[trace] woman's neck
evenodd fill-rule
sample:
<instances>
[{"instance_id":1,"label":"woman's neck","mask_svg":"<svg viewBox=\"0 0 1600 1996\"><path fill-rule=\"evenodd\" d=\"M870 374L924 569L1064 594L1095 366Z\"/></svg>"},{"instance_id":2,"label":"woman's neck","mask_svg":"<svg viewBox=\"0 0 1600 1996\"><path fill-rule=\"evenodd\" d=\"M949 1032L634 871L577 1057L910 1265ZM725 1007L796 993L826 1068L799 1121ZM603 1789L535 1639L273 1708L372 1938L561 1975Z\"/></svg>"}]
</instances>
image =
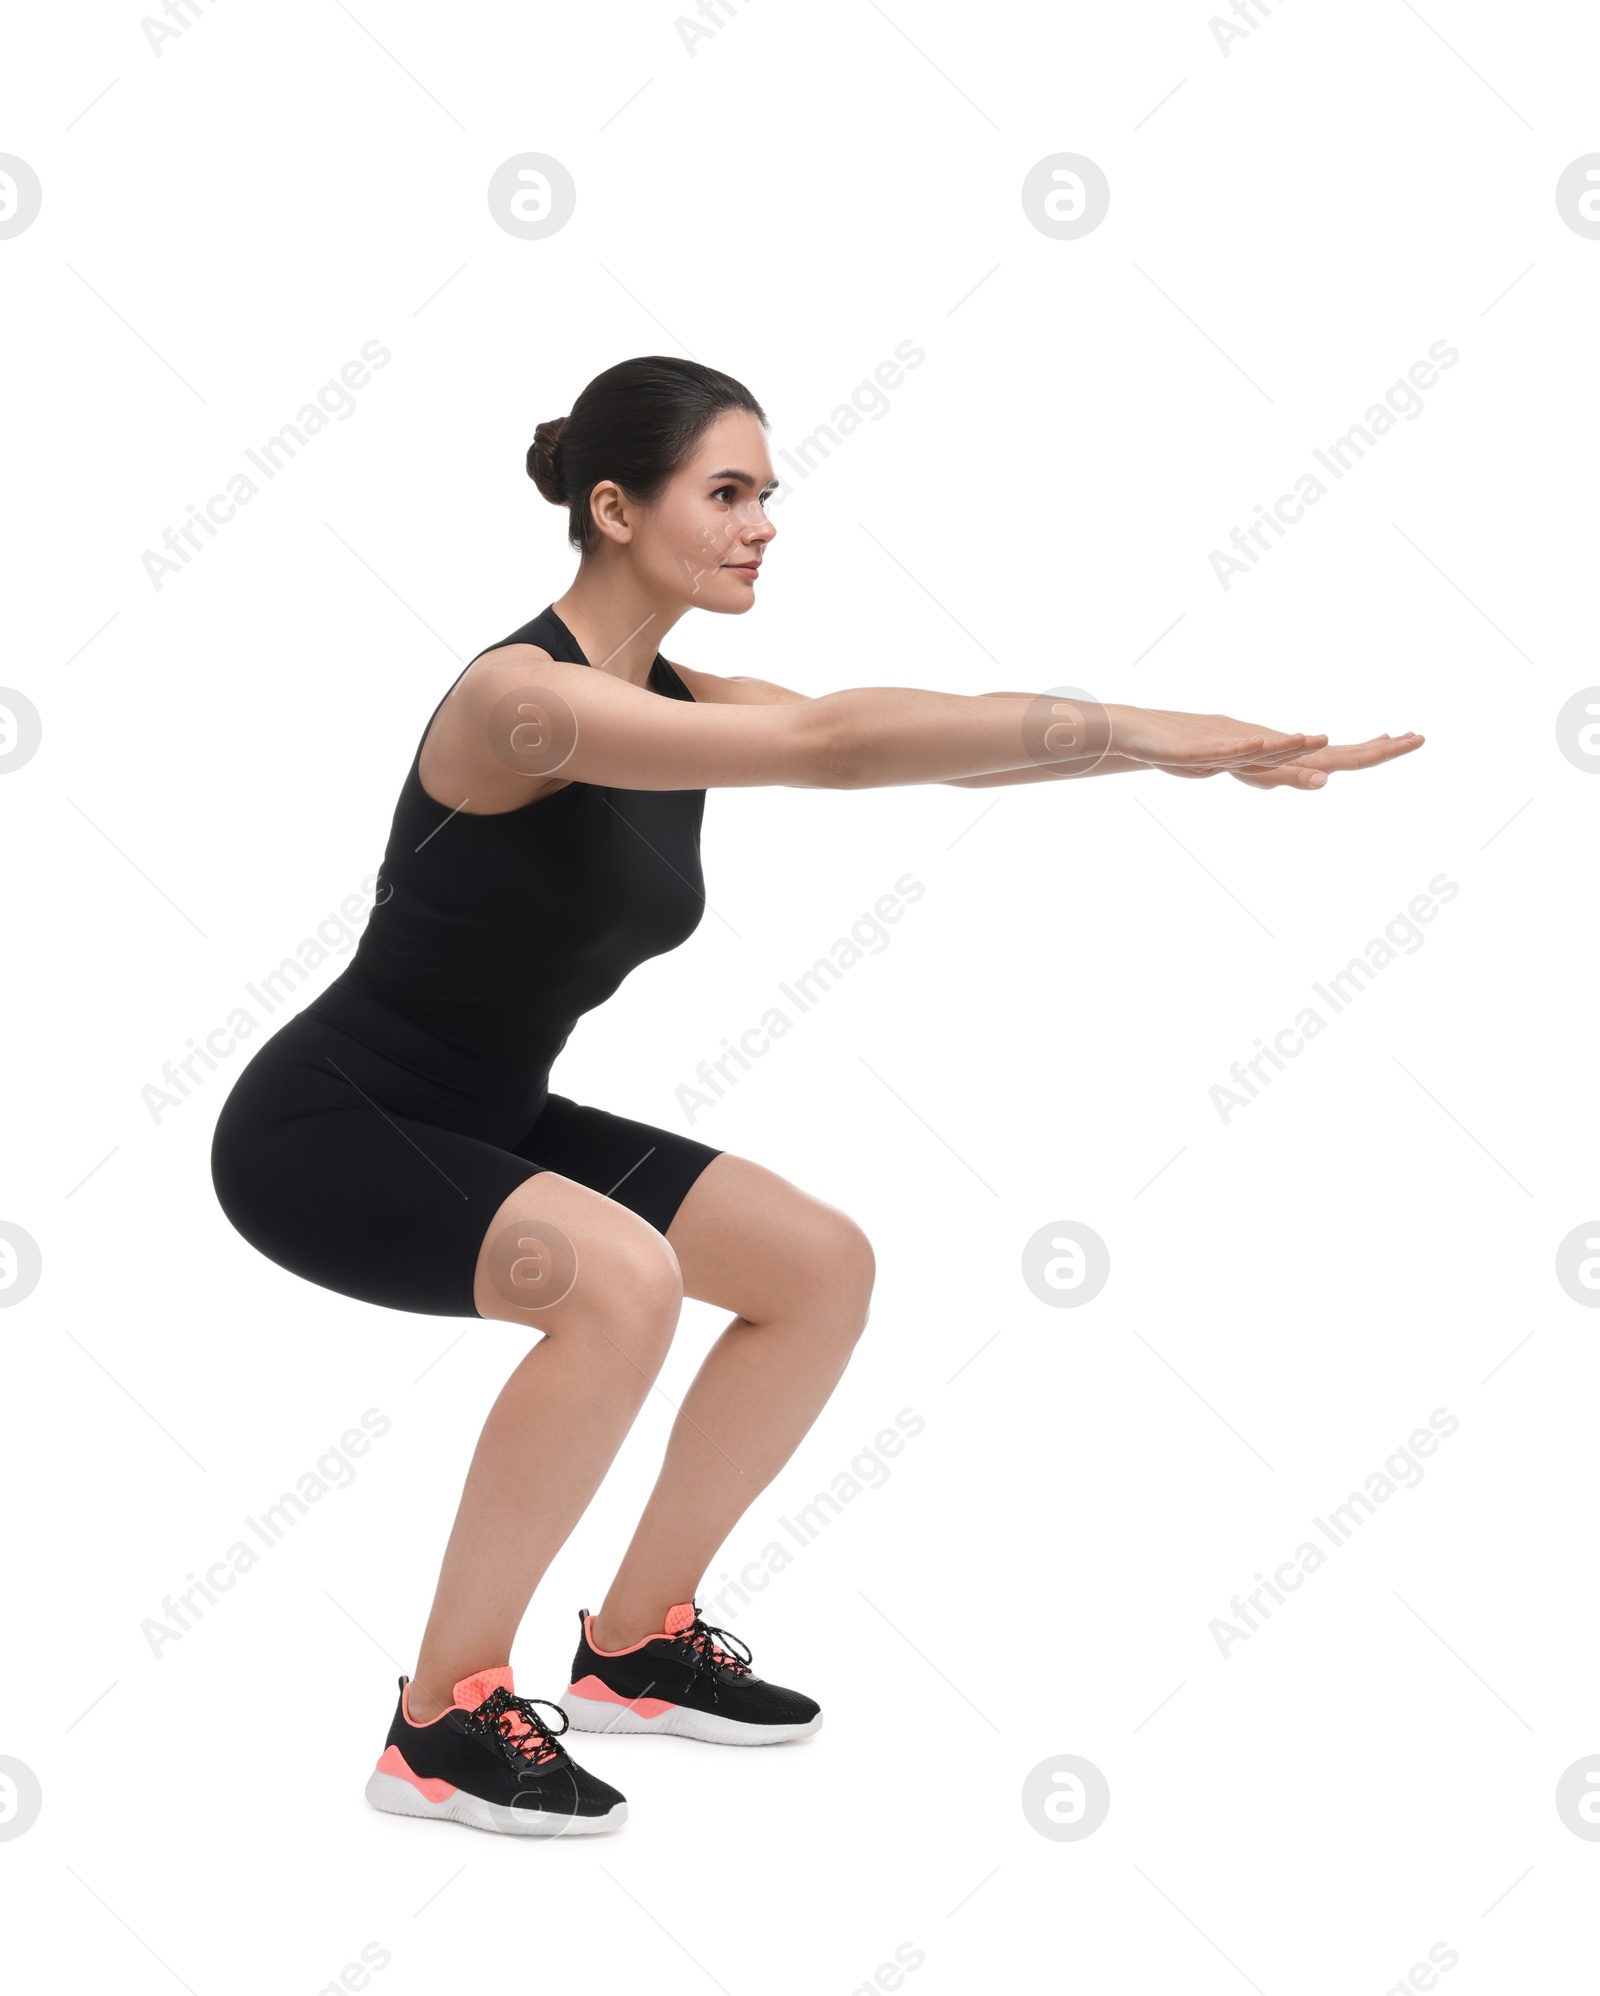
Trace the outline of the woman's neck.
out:
<instances>
[{"instance_id":1,"label":"woman's neck","mask_svg":"<svg viewBox=\"0 0 1600 1996\"><path fill-rule=\"evenodd\" d=\"M581 571L570 587L551 607L576 639L590 665L639 686L647 683L654 659L670 629L683 613L683 605L664 606L622 576L604 578Z\"/></svg>"}]
</instances>

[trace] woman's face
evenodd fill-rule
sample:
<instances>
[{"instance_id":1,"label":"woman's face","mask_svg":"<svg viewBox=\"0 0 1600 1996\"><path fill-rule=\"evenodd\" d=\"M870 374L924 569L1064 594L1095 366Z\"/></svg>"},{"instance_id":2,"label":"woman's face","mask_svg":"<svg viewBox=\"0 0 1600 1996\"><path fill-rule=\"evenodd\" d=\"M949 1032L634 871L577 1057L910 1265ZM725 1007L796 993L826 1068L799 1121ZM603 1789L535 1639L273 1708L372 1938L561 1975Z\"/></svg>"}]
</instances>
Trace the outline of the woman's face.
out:
<instances>
[{"instance_id":1,"label":"woman's face","mask_svg":"<svg viewBox=\"0 0 1600 1996\"><path fill-rule=\"evenodd\" d=\"M596 510L609 538L622 539L617 527L625 527L630 561L652 593L717 613L743 613L755 600L757 570L776 531L763 504L777 485L760 420L746 410L724 411L705 431L696 447L653 505L644 508L625 498L614 485L596 489Z\"/></svg>"}]
</instances>

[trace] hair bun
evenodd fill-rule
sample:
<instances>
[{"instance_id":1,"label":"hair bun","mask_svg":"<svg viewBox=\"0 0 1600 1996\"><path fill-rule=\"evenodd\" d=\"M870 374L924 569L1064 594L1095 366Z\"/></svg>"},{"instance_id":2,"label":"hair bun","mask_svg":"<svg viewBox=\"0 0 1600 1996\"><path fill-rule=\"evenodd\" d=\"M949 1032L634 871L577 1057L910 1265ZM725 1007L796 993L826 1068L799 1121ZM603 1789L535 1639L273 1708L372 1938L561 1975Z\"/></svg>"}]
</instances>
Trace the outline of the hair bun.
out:
<instances>
[{"instance_id":1,"label":"hair bun","mask_svg":"<svg viewBox=\"0 0 1600 1996\"><path fill-rule=\"evenodd\" d=\"M560 443L570 419L566 416L537 424L534 441L527 453L526 466L528 474L544 497L553 504L565 505L569 503L557 462Z\"/></svg>"}]
</instances>

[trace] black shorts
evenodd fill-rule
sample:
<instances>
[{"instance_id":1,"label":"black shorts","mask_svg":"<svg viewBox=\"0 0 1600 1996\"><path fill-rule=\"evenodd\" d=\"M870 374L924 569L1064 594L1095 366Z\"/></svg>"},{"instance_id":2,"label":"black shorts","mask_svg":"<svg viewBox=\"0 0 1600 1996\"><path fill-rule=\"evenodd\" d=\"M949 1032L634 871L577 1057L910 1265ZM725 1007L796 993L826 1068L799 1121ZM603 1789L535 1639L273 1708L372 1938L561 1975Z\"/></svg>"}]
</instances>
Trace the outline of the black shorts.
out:
<instances>
[{"instance_id":1,"label":"black shorts","mask_svg":"<svg viewBox=\"0 0 1600 1996\"><path fill-rule=\"evenodd\" d=\"M238 1075L216 1124L211 1153L212 1182L225 1215L240 1234L270 1260L317 1285L377 1305L423 1314L477 1317L473 1286L479 1250L496 1211L511 1192L540 1170L557 1172L613 1199L665 1234L690 1186L719 1151L691 1138L581 1104L489 1067L389 1008L341 986L336 1005L340 1023L318 1010L328 994L276 1031Z\"/></svg>"}]
</instances>

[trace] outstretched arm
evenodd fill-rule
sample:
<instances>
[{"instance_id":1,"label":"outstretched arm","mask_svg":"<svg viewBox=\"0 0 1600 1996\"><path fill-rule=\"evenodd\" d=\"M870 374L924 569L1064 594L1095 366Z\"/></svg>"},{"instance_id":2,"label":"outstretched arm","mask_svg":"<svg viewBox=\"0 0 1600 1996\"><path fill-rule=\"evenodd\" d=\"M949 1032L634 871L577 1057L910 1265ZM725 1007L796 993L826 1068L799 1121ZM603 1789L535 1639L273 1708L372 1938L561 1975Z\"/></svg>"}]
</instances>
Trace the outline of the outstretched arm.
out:
<instances>
[{"instance_id":1,"label":"outstretched arm","mask_svg":"<svg viewBox=\"0 0 1600 1996\"><path fill-rule=\"evenodd\" d=\"M1234 768L1228 771L1254 787L1321 788L1330 772L1377 766L1423 745L1420 733L1398 737L1380 736L1360 745L1328 746L1271 766ZM938 779L949 787L991 788L1159 768L1172 775L1207 776L1219 773L1221 766L1134 758L1109 748L1098 759L1052 762L1033 761L1001 771ZM765 703L800 701L807 697L772 683L754 678L719 678L677 667L699 699ZM1191 721L1199 717L1122 708L1107 711L1121 718L1106 730L1118 740L1134 741L1142 730L1149 736L1151 723ZM976 697L1026 702L1030 711L1040 707L1041 696L1012 692L984 694Z\"/></svg>"},{"instance_id":2,"label":"outstretched arm","mask_svg":"<svg viewBox=\"0 0 1600 1996\"><path fill-rule=\"evenodd\" d=\"M1327 736L1285 732L1216 715L1202 716L1123 707L1076 707L1053 696L999 693L968 696L901 687L862 687L810 698L756 682L723 681L726 697L703 698L712 675L684 675L695 701L672 701L601 671L554 660L538 647L517 645L483 655L459 681L443 715L442 750L456 767L480 771L502 800L515 801L520 780L532 797L552 779L660 790L771 785L859 790L990 777L1032 768L1085 773L1112 752L1126 763L1205 775L1227 770L1263 776L1328 748ZM1308 769L1305 781L1326 780Z\"/></svg>"}]
</instances>

